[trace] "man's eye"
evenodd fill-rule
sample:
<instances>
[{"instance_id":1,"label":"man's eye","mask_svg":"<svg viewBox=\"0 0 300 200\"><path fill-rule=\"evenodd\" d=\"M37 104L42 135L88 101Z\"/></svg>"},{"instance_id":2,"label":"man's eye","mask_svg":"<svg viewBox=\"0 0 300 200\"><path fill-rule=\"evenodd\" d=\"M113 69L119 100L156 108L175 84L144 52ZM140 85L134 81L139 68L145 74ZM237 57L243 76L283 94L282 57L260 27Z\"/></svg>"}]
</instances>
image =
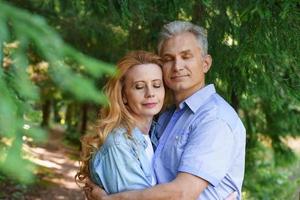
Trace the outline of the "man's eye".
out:
<instances>
[{"instance_id":1,"label":"man's eye","mask_svg":"<svg viewBox=\"0 0 300 200\"><path fill-rule=\"evenodd\" d=\"M184 59L188 59L194 57L190 54L186 54L181 57Z\"/></svg>"},{"instance_id":2,"label":"man's eye","mask_svg":"<svg viewBox=\"0 0 300 200\"><path fill-rule=\"evenodd\" d=\"M161 86L161 84L154 84L153 87L156 88L160 88Z\"/></svg>"},{"instance_id":3,"label":"man's eye","mask_svg":"<svg viewBox=\"0 0 300 200\"><path fill-rule=\"evenodd\" d=\"M163 60L164 62L168 62L172 60L172 58L170 57L164 57Z\"/></svg>"}]
</instances>

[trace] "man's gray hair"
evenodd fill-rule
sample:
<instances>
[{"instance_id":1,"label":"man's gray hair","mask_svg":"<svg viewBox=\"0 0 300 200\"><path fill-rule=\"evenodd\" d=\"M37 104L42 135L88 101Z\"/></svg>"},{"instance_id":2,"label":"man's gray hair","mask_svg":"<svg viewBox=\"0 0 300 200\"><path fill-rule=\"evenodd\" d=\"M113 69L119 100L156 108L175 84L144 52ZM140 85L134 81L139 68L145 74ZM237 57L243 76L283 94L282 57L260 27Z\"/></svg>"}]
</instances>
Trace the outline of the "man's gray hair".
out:
<instances>
[{"instance_id":1,"label":"man's gray hair","mask_svg":"<svg viewBox=\"0 0 300 200\"><path fill-rule=\"evenodd\" d=\"M185 21L173 21L163 26L162 30L161 30L159 39L158 48L158 54L161 55L161 52L164 42L169 39L179 34L187 32L194 34L197 40L203 56L207 55L208 48L207 33L206 29L205 29L201 27Z\"/></svg>"}]
</instances>

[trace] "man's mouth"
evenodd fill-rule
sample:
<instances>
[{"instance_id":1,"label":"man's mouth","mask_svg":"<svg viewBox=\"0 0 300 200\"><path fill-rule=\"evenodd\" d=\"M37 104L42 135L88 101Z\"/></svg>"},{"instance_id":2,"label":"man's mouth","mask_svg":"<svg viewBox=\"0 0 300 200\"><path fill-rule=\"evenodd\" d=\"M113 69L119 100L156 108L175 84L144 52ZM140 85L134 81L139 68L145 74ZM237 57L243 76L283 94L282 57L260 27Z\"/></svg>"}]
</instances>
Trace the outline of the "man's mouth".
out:
<instances>
[{"instance_id":1,"label":"man's mouth","mask_svg":"<svg viewBox=\"0 0 300 200\"><path fill-rule=\"evenodd\" d=\"M188 75L174 75L176 76L171 76L171 79L174 80L184 78L190 76Z\"/></svg>"}]
</instances>

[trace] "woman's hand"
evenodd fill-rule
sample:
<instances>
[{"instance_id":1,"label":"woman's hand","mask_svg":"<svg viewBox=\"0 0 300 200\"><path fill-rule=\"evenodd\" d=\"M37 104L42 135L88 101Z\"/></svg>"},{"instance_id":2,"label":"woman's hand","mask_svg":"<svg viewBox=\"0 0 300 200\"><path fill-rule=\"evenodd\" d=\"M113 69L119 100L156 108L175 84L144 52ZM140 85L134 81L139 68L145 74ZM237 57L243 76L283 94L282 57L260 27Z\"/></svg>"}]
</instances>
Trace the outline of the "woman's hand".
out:
<instances>
[{"instance_id":1,"label":"woman's hand","mask_svg":"<svg viewBox=\"0 0 300 200\"><path fill-rule=\"evenodd\" d=\"M85 185L83 189L88 200L102 200L103 198L103 197L107 196L106 192L100 187L92 182L90 179L87 179Z\"/></svg>"}]
</instances>

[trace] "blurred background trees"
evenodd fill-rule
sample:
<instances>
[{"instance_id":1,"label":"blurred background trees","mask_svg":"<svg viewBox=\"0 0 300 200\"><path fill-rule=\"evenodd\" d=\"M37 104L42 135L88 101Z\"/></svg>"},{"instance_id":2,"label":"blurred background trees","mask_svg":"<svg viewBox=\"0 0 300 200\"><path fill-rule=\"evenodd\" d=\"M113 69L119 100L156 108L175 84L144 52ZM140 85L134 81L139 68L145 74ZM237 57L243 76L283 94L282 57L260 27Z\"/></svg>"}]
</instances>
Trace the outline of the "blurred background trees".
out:
<instances>
[{"instance_id":1,"label":"blurred background trees","mask_svg":"<svg viewBox=\"0 0 300 200\"><path fill-rule=\"evenodd\" d=\"M213 65L207 82L215 83L218 90L233 106L239 113L247 129L247 151L246 172L243 195L247 199L289 199L299 185L295 178L291 180L293 163L297 160L297 156L286 144L286 138L300 136L300 4L297 0L267 1L175 0L168 1L158 0L136 1L119 0L103 1L79 0L70 1L56 0L37 1L33 0L12 0L8 1L0 1L0 45L1 49L0 88L0 139L9 139L9 144L1 142L0 166L2 171L14 173L16 169L10 163L21 162L21 146L25 136L39 140L44 137L41 127L48 128L55 124L64 125L66 138L79 146L79 138L96 119L100 103L106 102L100 91L105 81L105 74L111 74L114 68L107 63L114 63L128 51L139 49L155 51L159 32L163 24L175 20L186 20L205 27L208 31L209 51L213 58ZM23 172L16 176L22 178Z\"/></svg>"}]
</instances>

